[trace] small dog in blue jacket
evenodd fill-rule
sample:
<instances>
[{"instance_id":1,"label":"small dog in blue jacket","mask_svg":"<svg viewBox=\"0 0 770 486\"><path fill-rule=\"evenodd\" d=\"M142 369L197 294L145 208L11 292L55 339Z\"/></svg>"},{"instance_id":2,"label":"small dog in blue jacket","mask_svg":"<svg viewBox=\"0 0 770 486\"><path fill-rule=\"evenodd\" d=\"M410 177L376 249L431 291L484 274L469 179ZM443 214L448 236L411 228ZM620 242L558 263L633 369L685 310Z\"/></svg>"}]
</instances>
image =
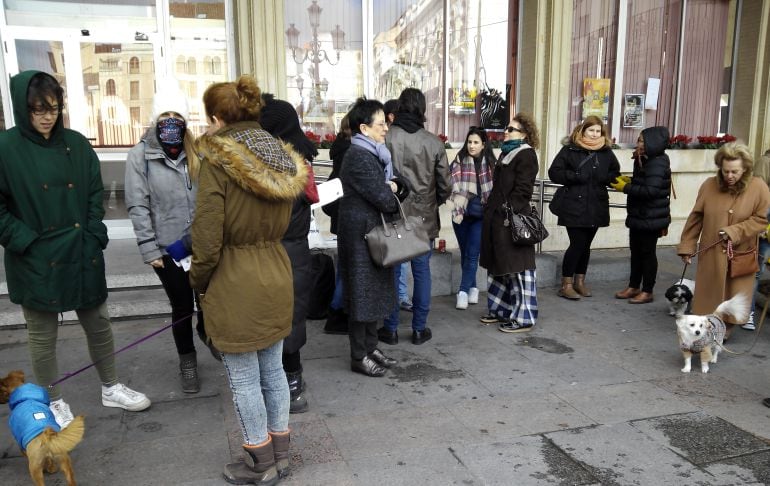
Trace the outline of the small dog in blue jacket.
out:
<instances>
[{"instance_id":1,"label":"small dog in blue jacket","mask_svg":"<svg viewBox=\"0 0 770 486\"><path fill-rule=\"evenodd\" d=\"M55 473L60 466L65 476L68 486L75 486L76 484L69 454L84 437L84 416L78 416L66 427L61 430L49 408L50 402L46 389L37 385L24 382L24 373L18 370L10 372L7 377L0 379L0 404L8 403L11 410L8 422L11 430L23 453L27 456L30 474L36 486L44 486L43 472Z\"/></svg>"}]
</instances>

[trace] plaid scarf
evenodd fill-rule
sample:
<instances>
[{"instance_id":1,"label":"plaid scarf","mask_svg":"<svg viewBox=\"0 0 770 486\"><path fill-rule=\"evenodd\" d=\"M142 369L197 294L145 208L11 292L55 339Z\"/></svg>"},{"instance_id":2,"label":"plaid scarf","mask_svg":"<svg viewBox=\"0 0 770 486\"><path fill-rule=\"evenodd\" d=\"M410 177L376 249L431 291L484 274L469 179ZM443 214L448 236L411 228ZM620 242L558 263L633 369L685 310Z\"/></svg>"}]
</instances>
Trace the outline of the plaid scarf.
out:
<instances>
[{"instance_id":1,"label":"plaid scarf","mask_svg":"<svg viewBox=\"0 0 770 486\"><path fill-rule=\"evenodd\" d=\"M246 146L253 153L260 157L268 167L278 172L287 173L293 176L297 173L296 165L289 155L284 151L278 141L267 132L261 129L250 128L243 130L238 130L231 134L232 138Z\"/></svg>"},{"instance_id":2,"label":"plaid scarf","mask_svg":"<svg viewBox=\"0 0 770 486\"><path fill-rule=\"evenodd\" d=\"M452 186L452 192L450 196L450 200L453 204L452 215L452 221L458 224L462 222L467 204L473 195L481 197L482 204L485 204L492 189L493 179L489 164L484 157L481 158L480 171L477 185L477 177L474 160L471 156L467 156L461 161L458 156L452 164L450 174ZM478 184L482 190L480 196L478 193Z\"/></svg>"}]
</instances>

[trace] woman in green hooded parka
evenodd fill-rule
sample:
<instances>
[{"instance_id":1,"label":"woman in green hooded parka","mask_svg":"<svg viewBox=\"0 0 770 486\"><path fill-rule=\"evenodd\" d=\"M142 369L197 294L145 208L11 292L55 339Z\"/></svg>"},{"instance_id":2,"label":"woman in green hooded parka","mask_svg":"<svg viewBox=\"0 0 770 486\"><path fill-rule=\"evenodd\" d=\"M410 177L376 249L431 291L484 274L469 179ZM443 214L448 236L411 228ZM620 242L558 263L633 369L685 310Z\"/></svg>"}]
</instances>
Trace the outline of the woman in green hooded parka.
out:
<instances>
[{"instance_id":1,"label":"woman in green hooded parka","mask_svg":"<svg viewBox=\"0 0 770 486\"><path fill-rule=\"evenodd\" d=\"M103 186L98 158L87 139L78 132L64 128L62 117L63 89L52 75L37 71L25 71L11 78L11 93L16 126L0 134L0 244L5 248L4 257L9 296L12 302L21 305L27 326L32 366L38 384L47 387L59 377L56 353L58 313L75 310L86 335L90 356L95 363L102 385L102 402L105 406L140 412L150 406L148 398L118 382L113 354L114 344L106 303L107 294L103 253L108 241L106 227L103 223ZM58 385L49 389L52 412L60 426L64 427L74 418L69 407L63 400Z\"/></svg>"}]
</instances>

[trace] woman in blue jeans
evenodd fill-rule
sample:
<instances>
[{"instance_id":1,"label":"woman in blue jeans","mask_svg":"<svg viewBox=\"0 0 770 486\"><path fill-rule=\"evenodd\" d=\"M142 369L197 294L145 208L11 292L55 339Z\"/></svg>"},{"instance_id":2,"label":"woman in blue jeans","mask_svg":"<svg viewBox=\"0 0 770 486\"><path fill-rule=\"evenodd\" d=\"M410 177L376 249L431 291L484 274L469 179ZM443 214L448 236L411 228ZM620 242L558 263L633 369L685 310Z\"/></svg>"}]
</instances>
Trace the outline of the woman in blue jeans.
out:
<instances>
[{"instance_id":1,"label":"woman in blue jeans","mask_svg":"<svg viewBox=\"0 0 770 486\"><path fill-rule=\"evenodd\" d=\"M476 280L481 243L483 208L492 189L492 178L495 162L494 155L485 131L478 127L470 127L464 145L450 165L452 216L453 226L460 250L462 275L456 302L456 309L467 309L468 304L477 304L479 295Z\"/></svg>"},{"instance_id":2,"label":"woman in blue jeans","mask_svg":"<svg viewBox=\"0 0 770 486\"><path fill-rule=\"evenodd\" d=\"M263 103L260 90L251 76L241 76L236 82L214 83L204 93L203 100L209 126L207 133L198 140L196 152L200 155L201 163L195 218L192 225L193 257L190 273L190 283L199 293L206 319L206 331L221 355L232 393L236 418L243 436L243 448L251 460L227 464L224 469L224 479L233 484L273 484L288 470L290 389L282 364L283 339L289 335L292 325L294 295L291 265L286 250L281 241L289 225L293 203L303 191L309 176L309 169L302 156L289 148L285 149L257 123Z\"/></svg>"}]
</instances>

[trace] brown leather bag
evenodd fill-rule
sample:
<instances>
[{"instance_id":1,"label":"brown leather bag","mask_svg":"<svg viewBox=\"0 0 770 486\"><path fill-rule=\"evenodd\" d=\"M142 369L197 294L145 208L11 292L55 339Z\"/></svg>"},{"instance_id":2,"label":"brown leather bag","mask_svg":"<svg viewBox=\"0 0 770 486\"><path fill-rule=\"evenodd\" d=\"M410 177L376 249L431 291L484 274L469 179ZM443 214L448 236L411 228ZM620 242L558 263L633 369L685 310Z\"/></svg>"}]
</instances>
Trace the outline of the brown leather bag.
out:
<instances>
[{"instance_id":1,"label":"brown leather bag","mask_svg":"<svg viewBox=\"0 0 770 486\"><path fill-rule=\"evenodd\" d=\"M730 277L733 278L756 274L759 270L757 248L754 247L742 252L735 252L733 249L732 241L728 239L727 248L728 264Z\"/></svg>"}]
</instances>

